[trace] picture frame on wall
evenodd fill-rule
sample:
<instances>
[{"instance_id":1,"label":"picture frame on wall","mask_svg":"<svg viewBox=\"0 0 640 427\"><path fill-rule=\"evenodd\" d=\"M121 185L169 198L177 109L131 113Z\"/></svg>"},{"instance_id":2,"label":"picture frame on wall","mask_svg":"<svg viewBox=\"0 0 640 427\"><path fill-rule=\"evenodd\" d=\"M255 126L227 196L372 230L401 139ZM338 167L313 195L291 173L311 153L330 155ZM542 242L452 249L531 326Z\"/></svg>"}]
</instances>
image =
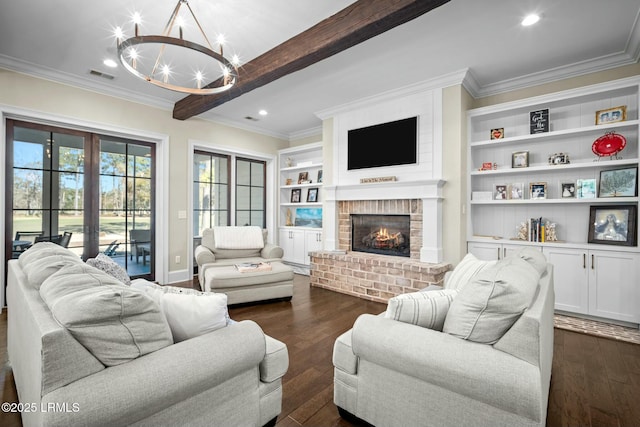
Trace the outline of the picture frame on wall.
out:
<instances>
[{"instance_id":1,"label":"picture frame on wall","mask_svg":"<svg viewBox=\"0 0 640 427\"><path fill-rule=\"evenodd\" d=\"M540 199L546 199L547 191L547 182L533 182L529 184L529 196L531 200Z\"/></svg>"},{"instance_id":2,"label":"picture frame on wall","mask_svg":"<svg viewBox=\"0 0 640 427\"><path fill-rule=\"evenodd\" d=\"M575 198L576 196L576 183L572 181L570 182L561 182L560 185L560 192L561 198Z\"/></svg>"},{"instance_id":3,"label":"picture frame on wall","mask_svg":"<svg viewBox=\"0 0 640 427\"><path fill-rule=\"evenodd\" d=\"M600 175L598 192L598 196L606 198L611 197L633 197L638 195L637 184L637 178L638 168L637 167L632 167L610 170L601 170Z\"/></svg>"},{"instance_id":4,"label":"picture frame on wall","mask_svg":"<svg viewBox=\"0 0 640 427\"><path fill-rule=\"evenodd\" d=\"M311 202L314 203L318 201L318 188L310 188L308 189L307 198L307 202Z\"/></svg>"},{"instance_id":5,"label":"picture frame on wall","mask_svg":"<svg viewBox=\"0 0 640 427\"><path fill-rule=\"evenodd\" d=\"M529 151L521 151L517 152L513 152L512 155L512 168L521 168L528 167L529 165Z\"/></svg>"},{"instance_id":6,"label":"picture frame on wall","mask_svg":"<svg viewBox=\"0 0 640 427\"><path fill-rule=\"evenodd\" d=\"M299 188L295 189L292 189L291 192L291 203L300 203L301 201L301 189Z\"/></svg>"},{"instance_id":7,"label":"picture frame on wall","mask_svg":"<svg viewBox=\"0 0 640 427\"><path fill-rule=\"evenodd\" d=\"M588 243L594 243L627 246L636 246L637 209L637 205L603 205L601 206L590 206L590 213Z\"/></svg>"},{"instance_id":8,"label":"picture frame on wall","mask_svg":"<svg viewBox=\"0 0 640 427\"><path fill-rule=\"evenodd\" d=\"M612 108L596 111L595 116L595 124L598 125L618 122L622 121L626 121L626 106L619 106Z\"/></svg>"},{"instance_id":9,"label":"picture frame on wall","mask_svg":"<svg viewBox=\"0 0 640 427\"><path fill-rule=\"evenodd\" d=\"M596 179L578 179L576 183L576 194L578 199L590 199L596 197Z\"/></svg>"}]
</instances>

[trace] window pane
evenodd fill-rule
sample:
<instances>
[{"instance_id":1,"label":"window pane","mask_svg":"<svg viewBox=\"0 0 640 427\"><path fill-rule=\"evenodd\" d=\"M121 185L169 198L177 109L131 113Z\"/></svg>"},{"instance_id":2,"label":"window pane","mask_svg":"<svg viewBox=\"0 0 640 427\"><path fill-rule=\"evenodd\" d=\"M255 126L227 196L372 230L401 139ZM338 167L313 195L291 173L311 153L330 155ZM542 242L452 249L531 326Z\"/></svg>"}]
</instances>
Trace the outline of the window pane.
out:
<instances>
[{"instance_id":1,"label":"window pane","mask_svg":"<svg viewBox=\"0 0 640 427\"><path fill-rule=\"evenodd\" d=\"M251 208L251 202L250 198L251 194L250 187L242 186L236 186L236 209L241 210L247 210Z\"/></svg>"},{"instance_id":2,"label":"window pane","mask_svg":"<svg viewBox=\"0 0 640 427\"><path fill-rule=\"evenodd\" d=\"M251 165L248 161L238 160L236 163L236 172L237 180L236 185L251 185Z\"/></svg>"},{"instance_id":3,"label":"window pane","mask_svg":"<svg viewBox=\"0 0 640 427\"><path fill-rule=\"evenodd\" d=\"M125 187L126 178L113 176L100 176L100 208L105 211L112 211L114 212L123 210L125 207L125 198L126 194L125 191L126 185Z\"/></svg>"},{"instance_id":4,"label":"window pane","mask_svg":"<svg viewBox=\"0 0 640 427\"><path fill-rule=\"evenodd\" d=\"M248 211L238 211L236 214L236 225L240 226L244 226L251 225L250 212Z\"/></svg>"},{"instance_id":5,"label":"window pane","mask_svg":"<svg viewBox=\"0 0 640 427\"><path fill-rule=\"evenodd\" d=\"M259 163L253 162L251 165L251 186L257 186L264 187L264 175L265 169L263 163Z\"/></svg>"},{"instance_id":6,"label":"window pane","mask_svg":"<svg viewBox=\"0 0 640 427\"><path fill-rule=\"evenodd\" d=\"M30 210L42 208L43 186L42 188L43 176L43 172L36 170L30 170L14 169L13 202L13 209L25 209Z\"/></svg>"},{"instance_id":7,"label":"window pane","mask_svg":"<svg viewBox=\"0 0 640 427\"><path fill-rule=\"evenodd\" d=\"M228 161L229 161L228 157L214 157L214 166L213 175L215 178L215 182L222 184L228 184L229 179L228 174Z\"/></svg>"},{"instance_id":8,"label":"window pane","mask_svg":"<svg viewBox=\"0 0 640 427\"><path fill-rule=\"evenodd\" d=\"M197 197L195 198L194 203L198 209L203 209L207 210L211 209L211 188L210 184L205 183L201 183L193 187L198 189Z\"/></svg>"},{"instance_id":9,"label":"window pane","mask_svg":"<svg viewBox=\"0 0 640 427\"><path fill-rule=\"evenodd\" d=\"M224 210L222 211L214 211L212 217L213 221L212 226L225 226L229 225L228 222L228 215L229 215L228 211Z\"/></svg>"},{"instance_id":10,"label":"window pane","mask_svg":"<svg viewBox=\"0 0 640 427\"><path fill-rule=\"evenodd\" d=\"M17 168L50 169L51 155L50 132L18 127L14 127L14 153L13 166Z\"/></svg>"},{"instance_id":11,"label":"window pane","mask_svg":"<svg viewBox=\"0 0 640 427\"><path fill-rule=\"evenodd\" d=\"M194 154L194 167L193 171L194 177L193 176L194 181L205 182L211 182L212 178L211 160L211 156L199 154Z\"/></svg>"},{"instance_id":12,"label":"window pane","mask_svg":"<svg viewBox=\"0 0 640 427\"><path fill-rule=\"evenodd\" d=\"M71 209L77 210L83 208L84 196L84 175L80 173L63 173L53 172L53 182L58 181L59 188L58 193L59 199L57 208L66 210Z\"/></svg>"},{"instance_id":13,"label":"window pane","mask_svg":"<svg viewBox=\"0 0 640 427\"><path fill-rule=\"evenodd\" d=\"M101 141L101 163L100 168L101 174L107 175L126 176L126 144L117 142L105 141Z\"/></svg>"},{"instance_id":14,"label":"window pane","mask_svg":"<svg viewBox=\"0 0 640 427\"><path fill-rule=\"evenodd\" d=\"M264 189L261 187L251 187L251 210L258 210L262 211L264 204Z\"/></svg>"},{"instance_id":15,"label":"window pane","mask_svg":"<svg viewBox=\"0 0 640 427\"><path fill-rule=\"evenodd\" d=\"M55 169L63 171L80 172L84 172L84 138L79 136L54 133L52 148L53 148L54 160L57 158L57 166Z\"/></svg>"},{"instance_id":16,"label":"window pane","mask_svg":"<svg viewBox=\"0 0 640 427\"><path fill-rule=\"evenodd\" d=\"M251 225L263 227L263 225L265 222L264 218L263 211L251 211Z\"/></svg>"},{"instance_id":17,"label":"window pane","mask_svg":"<svg viewBox=\"0 0 640 427\"><path fill-rule=\"evenodd\" d=\"M212 199L212 209L223 210L229 210L228 189L228 185L215 185L214 188L214 196Z\"/></svg>"}]
</instances>

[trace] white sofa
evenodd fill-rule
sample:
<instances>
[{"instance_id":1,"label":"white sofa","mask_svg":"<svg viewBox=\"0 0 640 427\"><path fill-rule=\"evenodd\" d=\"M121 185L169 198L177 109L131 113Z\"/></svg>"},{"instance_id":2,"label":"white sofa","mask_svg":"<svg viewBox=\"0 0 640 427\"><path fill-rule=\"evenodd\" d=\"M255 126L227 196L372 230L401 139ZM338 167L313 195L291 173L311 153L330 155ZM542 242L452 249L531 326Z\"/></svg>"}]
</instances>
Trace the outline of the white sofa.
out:
<instances>
[{"instance_id":1,"label":"white sofa","mask_svg":"<svg viewBox=\"0 0 640 427\"><path fill-rule=\"evenodd\" d=\"M378 316L366 314L360 316L352 328L337 339L334 346L334 401L345 418L357 417L378 427L391 426L494 426L545 426L553 351L553 317L554 299L552 265L545 265L532 301L511 327L493 344L479 343L437 330L390 318L389 310ZM412 312L413 321L421 317L436 324L449 321L450 312L438 313L436 309L422 305L423 312ZM440 301L445 301L448 294L450 307L462 294L447 289L456 270L446 278ZM466 276L478 281L481 273ZM479 269L496 268L487 263ZM484 262L476 260L476 266Z\"/></svg>"},{"instance_id":2,"label":"white sofa","mask_svg":"<svg viewBox=\"0 0 640 427\"><path fill-rule=\"evenodd\" d=\"M170 426L181 425L259 426L274 425L281 408L282 390L281 379L288 369L288 352L284 344L264 334L260 327L252 321L241 321L194 338L153 349L153 340L167 331L166 325L152 325L151 343L134 343L133 349L141 353L120 364L118 352L132 347L130 342L107 344L111 359L116 361L107 365L77 339L90 340L76 326L85 319L76 319L71 330L60 324L69 321L66 315L47 305L52 292L65 293L66 289L47 285L46 280L67 283L60 275L69 270L86 269L86 276L76 275L69 280L69 286L76 286L83 280L94 284L104 298L111 299L105 289L111 289L116 297L133 297L143 302L156 315L160 312L151 298L127 286L118 287L106 273L64 255L42 255L30 265L21 266L20 260L10 260L8 267L8 352L19 399L30 410L22 412L23 426L56 426L89 425L95 426L136 425ZM136 322L135 316L121 321L128 326ZM114 342L123 337L113 333ZM33 280L45 280L39 287ZM84 289L78 292L92 293L93 289Z\"/></svg>"}]
</instances>

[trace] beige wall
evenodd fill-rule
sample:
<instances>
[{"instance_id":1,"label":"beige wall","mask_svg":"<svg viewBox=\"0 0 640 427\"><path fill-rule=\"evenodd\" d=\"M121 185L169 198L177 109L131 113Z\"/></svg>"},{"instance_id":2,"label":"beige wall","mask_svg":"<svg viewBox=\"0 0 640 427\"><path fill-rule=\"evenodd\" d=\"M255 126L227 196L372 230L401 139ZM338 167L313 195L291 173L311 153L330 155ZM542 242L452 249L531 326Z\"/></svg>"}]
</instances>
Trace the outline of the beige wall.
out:
<instances>
[{"instance_id":1,"label":"beige wall","mask_svg":"<svg viewBox=\"0 0 640 427\"><path fill-rule=\"evenodd\" d=\"M188 195L191 191L191 181L187 175L189 158L189 140L196 140L200 144L232 147L237 150L275 155L278 150L289 146L287 141L195 118L184 121L174 120L170 111L139 104L81 89L0 69L0 111L25 110L27 116L31 111L35 116L50 115L66 123L91 122L98 128L108 129L117 128L140 134L150 133L167 135L169 139L169 170L159 170L159 174L169 174L168 203L169 207L168 234L168 251L169 271L186 270L186 265L190 233L187 220L178 219L178 211L190 211L187 205ZM181 256L182 264L174 264L176 255Z\"/></svg>"}]
</instances>

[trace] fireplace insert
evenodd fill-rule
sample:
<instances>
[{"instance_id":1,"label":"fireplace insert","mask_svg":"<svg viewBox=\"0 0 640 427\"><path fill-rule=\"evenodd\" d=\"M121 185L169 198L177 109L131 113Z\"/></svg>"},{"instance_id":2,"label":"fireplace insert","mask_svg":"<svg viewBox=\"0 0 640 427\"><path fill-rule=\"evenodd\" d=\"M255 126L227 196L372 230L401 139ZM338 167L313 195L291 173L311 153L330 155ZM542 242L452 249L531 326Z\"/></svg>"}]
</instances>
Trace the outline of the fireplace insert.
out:
<instances>
[{"instance_id":1,"label":"fireplace insert","mask_svg":"<svg viewBox=\"0 0 640 427\"><path fill-rule=\"evenodd\" d=\"M356 251L386 255L410 257L410 215L362 214L351 214L351 250Z\"/></svg>"}]
</instances>

